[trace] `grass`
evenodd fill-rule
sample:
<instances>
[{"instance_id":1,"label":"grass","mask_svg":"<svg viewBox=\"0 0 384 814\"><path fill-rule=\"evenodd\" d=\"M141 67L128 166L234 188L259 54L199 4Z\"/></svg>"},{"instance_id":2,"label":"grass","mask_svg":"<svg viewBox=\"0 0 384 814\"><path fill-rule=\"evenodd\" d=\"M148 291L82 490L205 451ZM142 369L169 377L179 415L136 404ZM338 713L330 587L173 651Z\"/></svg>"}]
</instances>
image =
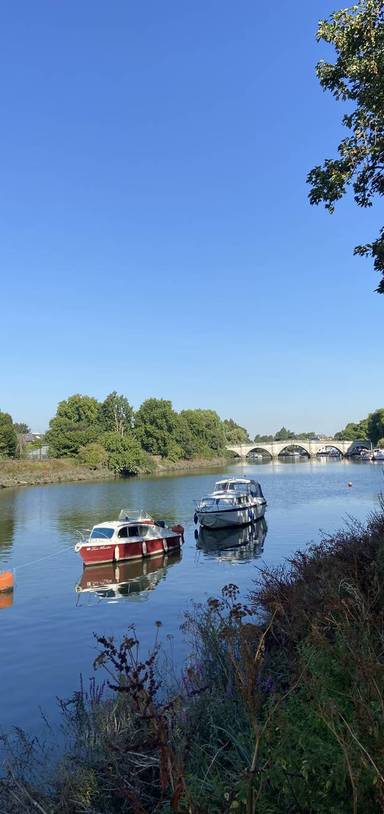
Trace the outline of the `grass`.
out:
<instances>
[{"instance_id":1,"label":"grass","mask_svg":"<svg viewBox=\"0 0 384 814\"><path fill-rule=\"evenodd\" d=\"M304 552L297 553L284 567L264 572L245 603L240 600L236 586L231 585L186 616L183 630L190 640L190 657L176 687L167 687L167 676L161 677L158 641L149 657L142 658L134 629L120 642L99 637L100 654L95 665L105 671L107 682L86 692L82 687L62 709L68 736L67 752L48 781L38 780L12 759L0 790L0 810L6 814L17 812L108 814L172 814L364 814L384 810L384 512L374 515L365 527L356 524Z\"/></svg>"},{"instance_id":2,"label":"grass","mask_svg":"<svg viewBox=\"0 0 384 814\"><path fill-rule=\"evenodd\" d=\"M24 459L14 460L0 460L0 487L8 487L22 485L29 485L60 482L63 481L75 481L97 479L102 479L114 477L114 474L105 469L95 470L81 464L74 459L65 458L63 459L53 459L49 458L41 461Z\"/></svg>"},{"instance_id":3,"label":"grass","mask_svg":"<svg viewBox=\"0 0 384 814\"><path fill-rule=\"evenodd\" d=\"M90 467L80 463L76 458L65 458L57 459L49 458L41 461L25 459L0 459L0 488L74 481L111 479L116 477L115 473L105 467ZM143 453L145 464L142 474L163 474L176 471L188 471L205 467L227 465L230 459L228 457L207 459L199 458L188 460L170 461Z\"/></svg>"}]
</instances>

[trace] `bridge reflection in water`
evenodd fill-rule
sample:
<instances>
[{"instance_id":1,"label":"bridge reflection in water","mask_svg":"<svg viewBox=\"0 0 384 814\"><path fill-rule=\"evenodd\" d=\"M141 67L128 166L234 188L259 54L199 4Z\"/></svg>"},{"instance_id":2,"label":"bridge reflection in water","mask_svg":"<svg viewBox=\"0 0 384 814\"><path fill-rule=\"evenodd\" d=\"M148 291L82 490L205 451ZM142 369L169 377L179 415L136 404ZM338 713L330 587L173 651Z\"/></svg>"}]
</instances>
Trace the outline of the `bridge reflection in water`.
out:
<instances>
[{"instance_id":1,"label":"bridge reflection in water","mask_svg":"<svg viewBox=\"0 0 384 814\"><path fill-rule=\"evenodd\" d=\"M85 567L81 577L75 589L78 594L92 594L100 598L112 601L120 599L141 600L146 600L150 591L154 590L161 580L165 578L168 568L181 561L181 554L179 550L172 555L162 554L157 556L119 564L113 563Z\"/></svg>"},{"instance_id":2,"label":"bridge reflection in water","mask_svg":"<svg viewBox=\"0 0 384 814\"><path fill-rule=\"evenodd\" d=\"M207 557L230 561L248 561L260 557L263 552L264 543L268 528L265 518L264 517L259 520L246 526L217 529L208 529L201 526L197 534L197 549L203 552Z\"/></svg>"}]
</instances>

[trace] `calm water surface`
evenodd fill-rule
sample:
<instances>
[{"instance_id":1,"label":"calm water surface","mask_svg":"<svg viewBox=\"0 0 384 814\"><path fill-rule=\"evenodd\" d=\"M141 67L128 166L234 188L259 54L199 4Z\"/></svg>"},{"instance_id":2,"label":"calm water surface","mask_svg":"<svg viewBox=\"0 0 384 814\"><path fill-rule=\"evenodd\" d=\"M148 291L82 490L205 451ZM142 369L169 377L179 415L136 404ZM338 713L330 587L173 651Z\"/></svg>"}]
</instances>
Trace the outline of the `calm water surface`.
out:
<instances>
[{"instance_id":1,"label":"calm water surface","mask_svg":"<svg viewBox=\"0 0 384 814\"><path fill-rule=\"evenodd\" d=\"M99 483L66 484L5 490L0 493L0 570L15 568L16 582L12 605L0 609L0 728L20 725L35 732L41 723L39 705L53 718L57 715L56 697L67 698L79 685L80 672L87 679L92 673L92 663L97 651L92 633L120 636L131 622L135 624L140 640L149 647L155 636L155 620L163 621L162 636L178 661L186 650L179 628L183 613L193 600L201 601L219 592L224 583L235 582L245 595L257 575L257 565L280 563L296 549L320 539L320 531L331 532L341 527L349 516L363 520L375 506L384 484L382 466L368 463L314 461L302 463L271 463L157 478ZM84 574L80 558L73 550L76 529L88 527L104 519L115 518L122 507L130 509L145 509L156 517L183 523L186 529L184 546L180 557L167 562L153 560L122 566L120 578L125 584L115 597L112 590L105 595L81 589L98 576ZM253 473L260 480L268 503L265 519L268 527L258 526L253 540L243 547L214 550L211 538L202 541L203 548L198 548L194 537L193 500L209 490L217 475L226 472ZM224 545L231 546L237 539L225 536Z\"/></svg>"}]
</instances>

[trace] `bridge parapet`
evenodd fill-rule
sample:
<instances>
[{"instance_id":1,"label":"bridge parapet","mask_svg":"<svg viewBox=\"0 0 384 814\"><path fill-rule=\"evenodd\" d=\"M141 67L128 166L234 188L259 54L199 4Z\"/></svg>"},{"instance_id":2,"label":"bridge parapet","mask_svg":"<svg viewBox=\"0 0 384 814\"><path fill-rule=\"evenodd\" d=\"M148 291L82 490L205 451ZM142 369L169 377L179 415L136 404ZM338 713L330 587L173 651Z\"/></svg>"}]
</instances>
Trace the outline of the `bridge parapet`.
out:
<instances>
[{"instance_id":1,"label":"bridge parapet","mask_svg":"<svg viewBox=\"0 0 384 814\"><path fill-rule=\"evenodd\" d=\"M246 458L252 451L265 452L272 458L278 458L282 451L290 446L301 447L310 457L314 457L325 448L336 448L344 457L353 454L353 450L359 447L371 448L371 443L368 439L364 439L351 441L341 441L333 439L312 440L302 439L293 439L286 441L258 442L251 442L247 444L243 444L227 445L227 450L232 452L241 458Z\"/></svg>"}]
</instances>

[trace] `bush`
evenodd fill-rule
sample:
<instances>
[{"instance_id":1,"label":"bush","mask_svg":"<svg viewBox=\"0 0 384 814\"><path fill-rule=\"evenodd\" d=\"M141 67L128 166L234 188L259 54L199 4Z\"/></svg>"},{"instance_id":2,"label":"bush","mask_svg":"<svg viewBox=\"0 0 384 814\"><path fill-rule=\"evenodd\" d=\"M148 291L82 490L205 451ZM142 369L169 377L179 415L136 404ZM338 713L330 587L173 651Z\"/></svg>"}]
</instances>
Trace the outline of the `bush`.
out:
<instances>
[{"instance_id":1,"label":"bush","mask_svg":"<svg viewBox=\"0 0 384 814\"><path fill-rule=\"evenodd\" d=\"M123 436L114 432L103 433L100 440L105 448L107 453L107 460L108 468L117 473L123 475L136 475L143 471L147 471L147 465L148 458L143 452L139 443L136 439L129 436Z\"/></svg>"},{"instance_id":2,"label":"bush","mask_svg":"<svg viewBox=\"0 0 384 814\"><path fill-rule=\"evenodd\" d=\"M78 454L78 457L81 463L92 469L101 468L107 464L108 455L106 449L101 444L94 442L81 447Z\"/></svg>"}]
</instances>

